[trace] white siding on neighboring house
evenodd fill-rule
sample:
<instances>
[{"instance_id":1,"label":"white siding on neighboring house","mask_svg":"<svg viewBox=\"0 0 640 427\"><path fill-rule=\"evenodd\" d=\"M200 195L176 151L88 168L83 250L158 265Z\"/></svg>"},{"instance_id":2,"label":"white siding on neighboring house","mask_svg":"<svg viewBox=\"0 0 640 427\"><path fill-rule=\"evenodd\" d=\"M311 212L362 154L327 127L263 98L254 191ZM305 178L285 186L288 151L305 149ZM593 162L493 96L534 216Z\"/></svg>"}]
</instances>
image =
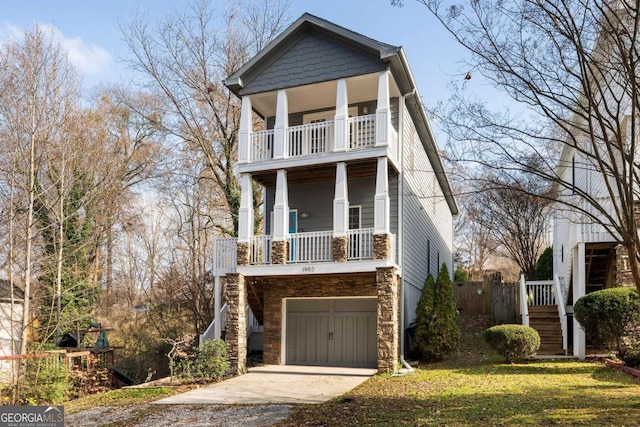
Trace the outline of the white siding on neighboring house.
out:
<instances>
[{"instance_id":1,"label":"white siding on neighboring house","mask_svg":"<svg viewBox=\"0 0 640 427\"><path fill-rule=\"evenodd\" d=\"M11 321L12 311L12 304L9 302L2 302L0 305L0 356L11 356L19 353L21 324L22 320L22 303L17 303L13 305L13 325ZM9 380L12 368L10 361L0 361L0 383ZM13 348L12 345L12 338L13 340Z\"/></svg>"},{"instance_id":2,"label":"white siding on neighboring house","mask_svg":"<svg viewBox=\"0 0 640 427\"><path fill-rule=\"evenodd\" d=\"M446 263L449 270L453 275L452 257L453 249L452 235L453 221L451 212L442 191L435 178L435 174L409 115L406 109L402 113L403 121L402 142L405 146L403 163L404 167L402 175L403 183L403 263L402 267L406 306L405 327L414 320L416 306L420 296L424 281L430 272L436 277L441 263Z\"/></svg>"}]
</instances>

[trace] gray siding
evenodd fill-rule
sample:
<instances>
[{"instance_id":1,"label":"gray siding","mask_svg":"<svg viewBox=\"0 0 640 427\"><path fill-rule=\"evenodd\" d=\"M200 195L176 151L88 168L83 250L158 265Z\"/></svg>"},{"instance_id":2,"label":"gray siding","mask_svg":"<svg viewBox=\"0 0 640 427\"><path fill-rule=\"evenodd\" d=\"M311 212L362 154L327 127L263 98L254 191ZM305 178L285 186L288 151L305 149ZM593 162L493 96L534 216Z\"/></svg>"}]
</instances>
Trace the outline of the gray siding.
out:
<instances>
[{"instance_id":1,"label":"gray siding","mask_svg":"<svg viewBox=\"0 0 640 427\"><path fill-rule=\"evenodd\" d=\"M415 311L424 281L429 273L436 276L442 263L446 263L450 273L453 273L453 217L435 177L433 170L425 151L408 113L405 110L402 137L404 147L403 192L403 278L406 304L405 327L415 318ZM413 162L410 158L413 150Z\"/></svg>"},{"instance_id":2,"label":"gray siding","mask_svg":"<svg viewBox=\"0 0 640 427\"><path fill-rule=\"evenodd\" d=\"M303 124L303 119L304 115L323 111L334 111L336 108L326 108L328 109L309 110L311 111L300 112L289 114L288 118L289 126L298 126ZM365 115L364 111L367 110L367 114L371 114L375 113L377 101L373 100L367 102L352 104L348 107L358 107L358 115ZM397 98L393 98L391 110L392 116L392 121L395 129L397 130L397 123L398 119L397 108L398 107ZM275 116L267 117L266 122L267 129L273 129L275 125ZM394 111L394 99L395 101L395 114Z\"/></svg>"},{"instance_id":3,"label":"gray siding","mask_svg":"<svg viewBox=\"0 0 640 427\"><path fill-rule=\"evenodd\" d=\"M289 186L289 204L291 210L298 209L298 232L328 231L333 229L333 201L336 184L332 181ZM361 206L361 228L374 228L374 220L375 176L370 178L348 179L349 202L351 206ZM391 208L390 225L392 233L397 233L398 225L398 211L397 207L398 193L398 178L395 173L391 173L389 179L390 200ZM271 234L271 218L275 197L275 189L271 187L265 190L265 234ZM302 212L310 214L308 218L301 218Z\"/></svg>"},{"instance_id":4,"label":"gray siding","mask_svg":"<svg viewBox=\"0 0 640 427\"><path fill-rule=\"evenodd\" d=\"M240 90L240 96L332 80L379 71L386 69L386 64L376 56L329 38L316 32L310 31L274 59L272 63L256 76L249 81L245 82L244 88Z\"/></svg>"}]
</instances>

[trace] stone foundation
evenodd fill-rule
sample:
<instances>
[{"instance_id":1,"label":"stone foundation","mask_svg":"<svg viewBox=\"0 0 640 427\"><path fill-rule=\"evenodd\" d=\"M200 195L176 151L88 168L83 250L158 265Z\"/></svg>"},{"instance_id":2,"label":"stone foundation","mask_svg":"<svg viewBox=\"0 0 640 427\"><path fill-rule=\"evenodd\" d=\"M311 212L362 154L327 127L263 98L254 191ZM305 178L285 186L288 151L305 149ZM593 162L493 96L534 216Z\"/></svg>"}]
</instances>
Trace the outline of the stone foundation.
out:
<instances>
[{"instance_id":1,"label":"stone foundation","mask_svg":"<svg viewBox=\"0 0 640 427\"><path fill-rule=\"evenodd\" d=\"M244 276L240 274L228 274L225 290L225 298L227 302L226 323L226 335L225 340L227 344L227 352L230 363L230 369L233 374L240 375L246 373L247 333L246 314L245 307L247 303L245 280Z\"/></svg>"},{"instance_id":2,"label":"stone foundation","mask_svg":"<svg viewBox=\"0 0 640 427\"><path fill-rule=\"evenodd\" d=\"M615 278L616 282L616 286L623 287L635 287L635 283L631 271L629 267L628 252L625 246L620 244L615 247L615 260L616 276Z\"/></svg>"},{"instance_id":3,"label":"stone foundation","mask_svg":"<svg viewBox=\"0 0 640 427\"><path fill-rule=\"evenodd\" d=\"M394 373L399 355L399 341L398 337L399 323L399 306L398 308L399 297L398 282L395 267L377 268L376 281L378 300L377 338L378 344L378 372L383 373Z\"/></svg>"},{"instance_id":4,"label":"stone foundation","mask_svg":"<svg viewBox=\"0 0 640 427\"><path fill-rule=\"evenodd\" d=\"M250 242L237 242L237 266L246 266L250 265Z\"/></svg>"},{"instance_id":5,"label":"stone foundation","mask_svg":"<svg viewBox=\"0 0 640 427\"><path fill-rule=\"evenodd\" d=\"M347 236L334 236L332 239L332 254L334 262L348 262L348 250L349 240Z\"/></svg>"},{"instance_id":6,"label":"stone foundation","mask_svg":"<svg viewBox=\"0 0 640 427\"><path fill-rule=\"evenodd\" d=\"M272 241L272 264L278 265L282 265L287 264L289 249L288 251L288 246L289 242L285 240L286 241Z\"/></svg>"},{"instance_id":7,"label":"stone foundation","mask_svg":"<svg viewBox=\"0 0 640 427\"><path fill-rule=\"evenodd\" d=\"M373 234L373 260L391 260L391 234Z\"/></svg>"},{"instance_id":8,"label":"stone foundation","mask_svg":"<svg viewBox=\"0 0 640 427\"><path fill-rule=\"evenodd\" d=\"M282 339L281 327L283 312L283 298L304 297L310 298L319 297L348 297L363 296L374 297L378 295L375 274L361 275L346 275L318 276L311 276L262 279L260 283L264 285L264 313L263 360L265 364L283 364L281 351Z\"/></svg>"}]
</instances>

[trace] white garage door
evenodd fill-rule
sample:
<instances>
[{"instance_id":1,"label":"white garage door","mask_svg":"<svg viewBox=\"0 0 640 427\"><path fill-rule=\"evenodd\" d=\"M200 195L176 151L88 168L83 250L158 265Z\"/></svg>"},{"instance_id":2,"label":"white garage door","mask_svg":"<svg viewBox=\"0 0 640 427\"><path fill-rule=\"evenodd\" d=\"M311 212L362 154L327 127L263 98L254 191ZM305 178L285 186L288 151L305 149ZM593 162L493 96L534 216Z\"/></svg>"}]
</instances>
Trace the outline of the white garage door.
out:
<instances>
[{"instance_id":1,"label":"white garage door","mask_svg":"<svg viewBox=\"0 0 640 427\"><path fill-rule=\"evenodd\" d=\"M349 367L377 367L377 303L376 299L287 299L286 332L286 364L295 365L344 366Z\"/></svg>"}]
</instances>

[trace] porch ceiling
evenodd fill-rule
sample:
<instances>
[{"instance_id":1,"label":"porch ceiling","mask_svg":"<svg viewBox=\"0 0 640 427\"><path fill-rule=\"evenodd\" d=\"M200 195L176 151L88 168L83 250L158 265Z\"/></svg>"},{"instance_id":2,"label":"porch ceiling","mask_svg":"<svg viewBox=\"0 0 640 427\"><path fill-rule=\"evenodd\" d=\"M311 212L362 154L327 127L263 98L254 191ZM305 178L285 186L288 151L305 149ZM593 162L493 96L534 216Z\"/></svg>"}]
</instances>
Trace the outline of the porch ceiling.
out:
<instances>
[{"instance_id":1,"label":"porch ceiling","mask_svg":"<svg viewBox=\"0 0 640 427\"><path fill-rule=\"evenodd\" d=\"M335 80L291 88L286 88L288 103L289 113L318 110L329 108L334 108L336 101L337 82ZM378 73L352 77L346 79L349 104L369 101L377 99L378 83ZM252 106L257 113L264 117L274 117L276 113L277 91L251 95ZM390 81L390 94L393 98L401 95L392 77Z\"/></svg>"},{"instance_id":2,"label":"porch ceiling","mask_svg":"<svg viewBox=\"0 0 640 427\"><path fill-rule=\"evenodd\" d=\"M289 185L302 184L313 182L334 181L336 174L336 168L335 164L328 163L308 167L292 168L287 170L287 180ZM377 163L376 159L366 159L366 160L354 162L347 165L347 176L350 178L358 178L376 176ZM276 171L267 171L263 173L257 173L253 175L253 179L265 187L274 187L276 184Z\"/></svg>"}]
</instances>

